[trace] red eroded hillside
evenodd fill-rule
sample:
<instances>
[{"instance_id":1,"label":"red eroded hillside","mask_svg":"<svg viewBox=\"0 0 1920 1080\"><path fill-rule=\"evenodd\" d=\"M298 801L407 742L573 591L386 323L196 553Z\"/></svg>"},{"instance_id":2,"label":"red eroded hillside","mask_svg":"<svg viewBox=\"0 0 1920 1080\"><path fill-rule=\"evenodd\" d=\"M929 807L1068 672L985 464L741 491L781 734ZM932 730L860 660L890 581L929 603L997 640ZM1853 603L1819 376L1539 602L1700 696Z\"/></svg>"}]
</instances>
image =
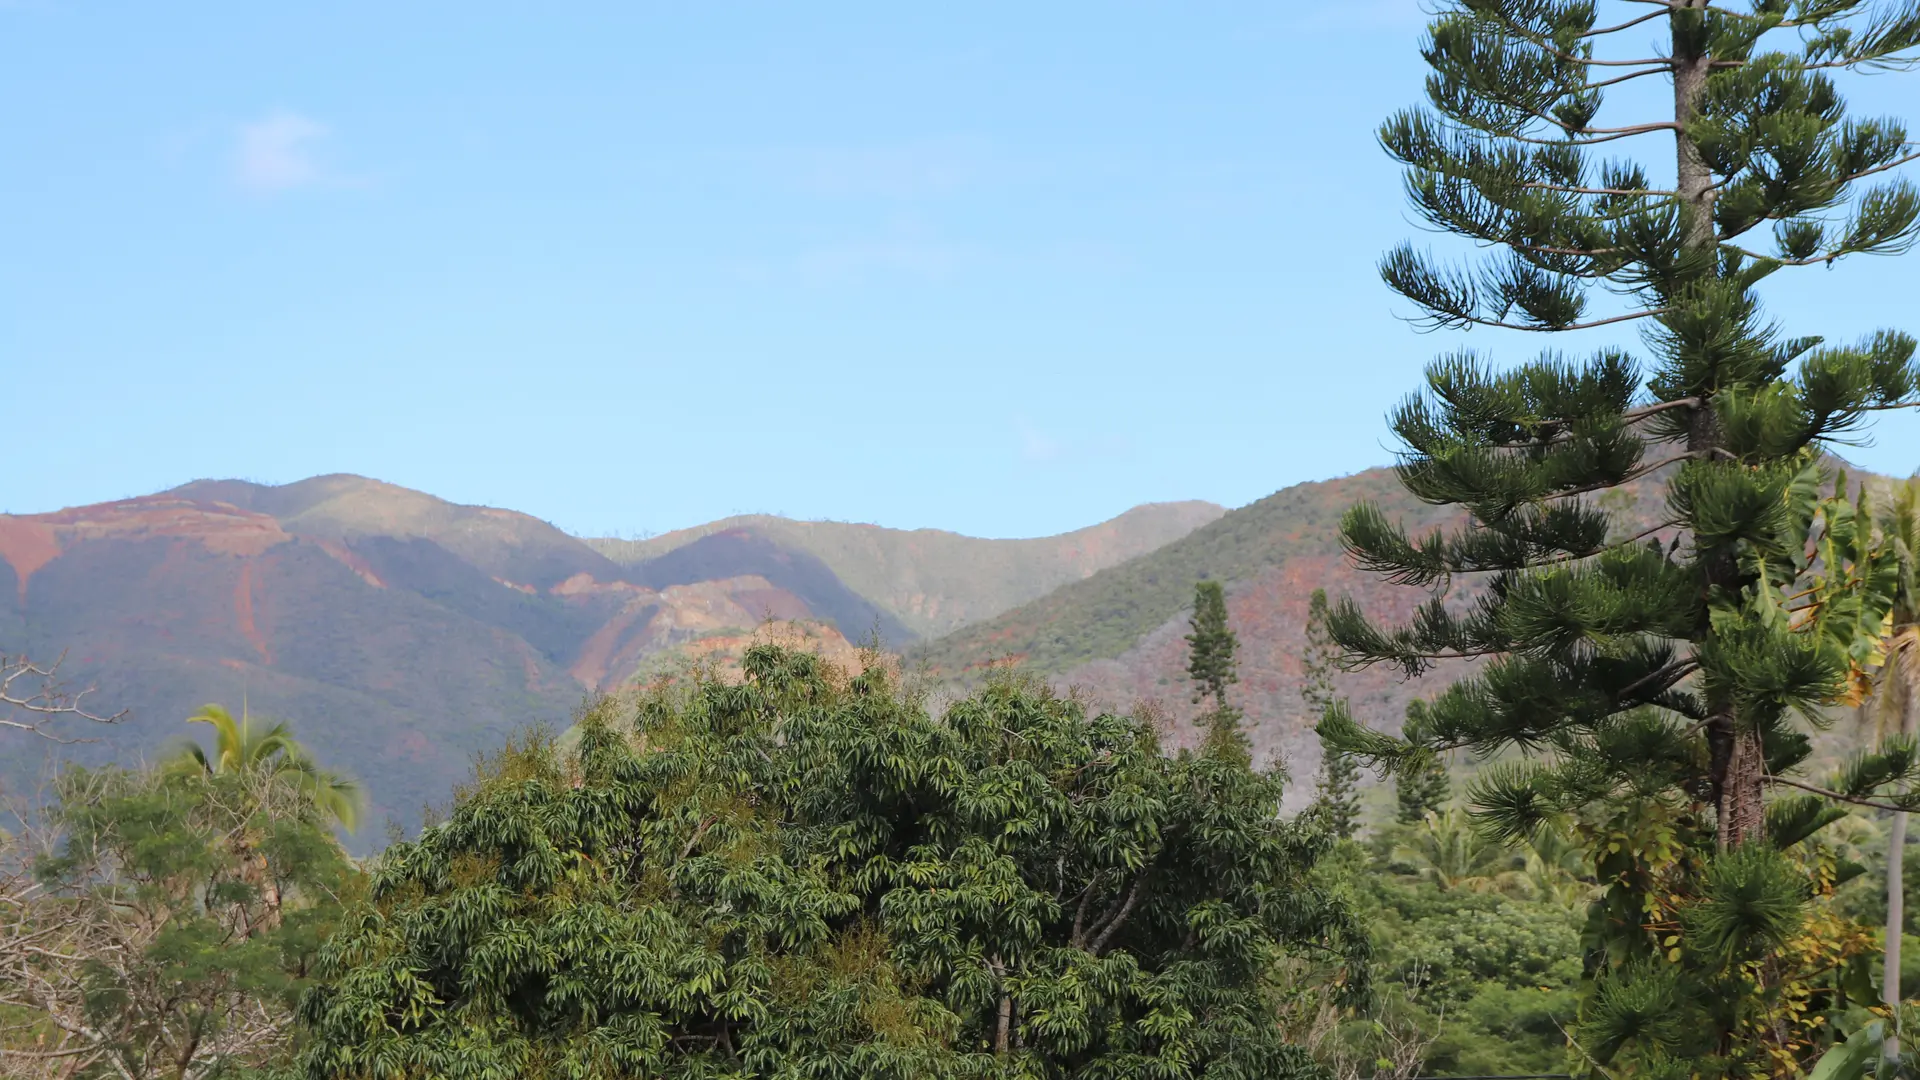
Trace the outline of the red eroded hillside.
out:
<instances>
[{"instance_id":1,"label":"red eroded hillside","mask_svg":"<svg viewBox=\"0 0 1920 1080\"><path fill-rule=\"evenodd\" d=\"M131 708L131 720L112 730L84 732L103 741L62 752L85 761L153 755L187 731L179 721L209 700L295 721L300 736L323 760L356 776L374 796L373 816L410 821L463 778L473 754L496 746L514 729L534 722L562 727L586 692L624 681L663 654L686 648L708 656L769 619L802 620L827 647L850 648L795 591L758 574L732 574L723 556L702 563L716 579L678 581L671 570L622 570L583 547L573 553L548 538L548 551L530 553L496 541L492 565L477 566L425 536L380 534L326 527L308 534L299 507L285 519L216 499L166 494L28 516L0 516L0 649L48 658L64 654L67 675L98 687L98 700ZM27 765L50 747L15 734L7 741L10 782L26 782ZM516 559L523 568L573 568L573 573L542 588L489 573ZM832 580L802 584L816 599L832 593Z\"/></svg>"},{"instance_id":2,"label":"red eroded hillside","mask_svg":"<svg viewBox=\"0 0 1920 1080\"><path fill-rule=\"evenodd\" d=\"M179 722L203 702L216 701L297 720L301 735L322 758L359 776L375 795L374 815L408 820L464 774L469 757L531 718L562 722L581 691L563 667L506 628L476 620L412 591L391 586L350 547L289 532L274 518L221 503L157 496L27 517L0 517L0 646L46 658L64 654L68 676L98 686L98 700L132 709L131 718L95 744L70 751L83 760L152 755L186 731ZM17 767L46 747L14 737L7 754Z\"/></svg>"}]
</instances>

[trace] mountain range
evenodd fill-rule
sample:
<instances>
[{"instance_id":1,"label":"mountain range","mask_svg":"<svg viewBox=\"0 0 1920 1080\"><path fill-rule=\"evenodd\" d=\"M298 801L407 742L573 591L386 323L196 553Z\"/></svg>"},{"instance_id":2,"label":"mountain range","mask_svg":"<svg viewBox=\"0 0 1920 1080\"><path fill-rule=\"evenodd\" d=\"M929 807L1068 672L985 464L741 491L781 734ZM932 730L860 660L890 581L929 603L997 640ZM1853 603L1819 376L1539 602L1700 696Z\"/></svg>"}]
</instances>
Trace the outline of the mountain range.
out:
<instances>
[{"instance_id":1,"label":"mountain range","mask_svg":"<svg viewBox=\"0 0 1920 1080\"><path fill-rule=\"evenodd\" d=\"M199 481L153 495L35 515L0 515L0 652L63 658L66 678L96 688L96 700L131 709L130 720L60 754L85 761L151 756L187 731L179 721L209 700L288 720L322 760L359 778L373 798L372 815L408 826L466 775L470 759L531 722L562 728L584 697L699 658L726 664L771 623L785 636L846 658L858 643L904 650L1163 546L1227 512L1208 502L1149 504L1077 532L1039 539L989 540L943 532L761 517L731 519L638 542L577 538L524 513L450 503L416 491L356 476L334 475L277 486L230 480ZM49 747L14 733L0 740L0 781L23 786Z\"/></svg>"}]
</instances>

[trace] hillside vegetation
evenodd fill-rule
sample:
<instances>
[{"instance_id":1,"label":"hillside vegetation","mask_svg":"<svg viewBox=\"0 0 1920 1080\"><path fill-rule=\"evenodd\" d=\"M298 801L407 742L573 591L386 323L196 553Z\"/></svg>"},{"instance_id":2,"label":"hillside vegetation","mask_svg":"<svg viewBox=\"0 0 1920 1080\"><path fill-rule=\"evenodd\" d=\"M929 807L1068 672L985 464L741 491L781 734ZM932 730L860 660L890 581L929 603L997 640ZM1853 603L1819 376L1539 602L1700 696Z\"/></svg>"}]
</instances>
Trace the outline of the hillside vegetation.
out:
<instances>
[{"instance_id":1,"label":"hillside vegetation","mask_svg":"<svg viewBox=\"0 0 1920 1080\"><path fill-rule=\"evenodd\" d=\"M946 636L914 651L913 659L924 662L937 674L955 677L1005 659L1016 659L1026 671L1057 676L1089 661L1119 657L1168 620L1184 613L1191 601L1194 582L1207 578L1236 583L1300 557L1330 557L1339 551L1337 528L1341 513L1355 500L1373 500L1424 525L1439 521L1441 515L1406 497L1385 468L1342 478L1296 485L1226 514L1157 550L1064 586L1042 598Z\"/></svg>"}]
</instances>

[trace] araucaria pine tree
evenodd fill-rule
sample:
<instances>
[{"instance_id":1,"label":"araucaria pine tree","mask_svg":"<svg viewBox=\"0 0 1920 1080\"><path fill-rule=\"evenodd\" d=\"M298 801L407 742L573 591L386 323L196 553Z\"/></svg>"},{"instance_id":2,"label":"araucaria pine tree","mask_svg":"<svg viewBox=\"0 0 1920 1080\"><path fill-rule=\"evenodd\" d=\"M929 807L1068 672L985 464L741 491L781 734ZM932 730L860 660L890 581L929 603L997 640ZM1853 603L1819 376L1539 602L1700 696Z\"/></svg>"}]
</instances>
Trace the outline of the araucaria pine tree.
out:
<instances>
[{"instance_id":1,"label":"araucaria pine tree","mask_svg":"<svg viewBox=\"0 0 1920 1080\"><path fill-rule=\"evenodd\" d=\"M1337 650L1327 629L1330 607L1325 589L1316 588L1311 594L1305 632L1306 643L1301 655L1301 698L1309 716L1319 717L1334 701L1333 673L1337 666ZM1357 831L1361 811L1358 791L1359 767L1351 755L1323 740L1323 760L1313 806L1334 834L1343 839L1351 839Z\"/></svg>"},{"instance_id":2,"label":"araucaria pine tree","mask_svg":"<svg viewBox=\"0 0 1920 1080\"><path fill-rule=\"evenodd\" d=\"M1421 761L1405 763L1398 771L1395 778L1396 820L1402 825L1418 825L1430 814L1438 814L1445 810L1451 796L1451 779L1443 761L1434 756Z\"/></svg>"},{"instance_id":3,"label":"araucaria pine tree","mask_svg":"<svg viewBox=\"0 0 1920 1080\"><path fill-rule=\"evenodd\" d=\"M1911 778L1911 742L1859 761L1824 786L1793 778L1809 747L1804 724L1850 692L1887 604L1886 566L1865 512L1822 460L1822 448L1857 435L1875 412L1917 404L1913 338L1891 330L1845 345L1785 333L1764 314L1761 295L1799 268L1908 249L1920 220L1920 195L1897 169L1919 156L1899 121L1849 117L1835 76L1910 65L1920 41L1920 5L1834 0L1621 0L1441 0L1424 43L1428 105L1393 116L1379 134L1423 223L1481 247L1480 261L1455 266L1403 245L1383 259L1382 277L1435 327L1503 327L1554 334L1637 325L1645 349L1602 348L1581 359L1555 353L1506 369L1461 352L1431 366L1426 389L1393 412L1401 483L1419 499L1464 510L1464 528L1411 537L1369 505L1348 513L1343 539L1361 566L1436 592L1408 628L1379 629L1349 602L1335 606L1331 626L1349 664L1391 663L1416 676L1446 658L1483 658L1483 665L1410 718L1402 740L1362 730L1336 705L1321 726L1336 743L1392 766L1456 747L1482 755L1521 751L1524 762L1485 769L1469 796L1483 823L1519 837L1555 816L1633 805L1641 816L1603 819L1646 840L1633 866L1600 868L1613 887L1594 925L1596 984L1583 1024L1585 1052L1654 1072L1691 1059L1699 1075L1786 1075L1813 1049L1809 1015L1795 1019L1775 956L1804 923L1809 877L1789 849L1836 813L1808 788L1872 802ZM1653 495L1651 517L1615 518L1598 497L1615 488ZM1800 793L1769 801L1769 786Z\"/></svg>"},{"instance_id":4,"label":"araucaria pine tree","mask_svg":"<svg viewBox=\"0 0 1920 1080\"><path fill-rule=\"evenodd\" d=\"M1192 700L1196 704L1210 701L1211 706L1204 718L1212 738L1239 739L1239 711L1228 702L1227 688L1237 682L1237 637L1228 625L1228 616L1223 586L1217 581L1207 580L1196 583L1193 615L1190 620L1191 633L1186 639L1189 644L1189 676L1195 685Z\"/></svg>"}]
</instances>

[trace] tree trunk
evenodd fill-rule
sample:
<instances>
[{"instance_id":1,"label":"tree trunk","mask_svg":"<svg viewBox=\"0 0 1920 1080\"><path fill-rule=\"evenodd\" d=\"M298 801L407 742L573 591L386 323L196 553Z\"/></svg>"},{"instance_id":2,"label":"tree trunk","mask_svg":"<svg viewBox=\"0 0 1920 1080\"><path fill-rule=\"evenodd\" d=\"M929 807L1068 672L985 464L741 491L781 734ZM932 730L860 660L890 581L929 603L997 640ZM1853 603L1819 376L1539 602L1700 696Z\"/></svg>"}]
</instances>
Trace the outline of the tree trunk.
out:
<instances>
[{"instance_id":1,"label":"tree trunk","mask_svg":"<svg viewBox=\"0 0 1920 1080\"><path fill-rule=\"evenodd\" d=\"M1717 252L1718 240L1712 216L1716 191L1710 169L1684 126L1698 114L1713 59L1703 50L1701 37L1690 25L1705 16L1692 13L1707 6L1707 0L1684 0L1669 17L1671 28L1675 123L1681 126L1676 130L1676 190L1688 213L1685 247L1709 257ZM1715 264L1709 260L1699 271L1711 273Z\"/></svg>"},{"instance_id":2,"label":"tree trunk","mask_svg":"<svg viewBox=\"0 0 1920 1080\"><path fill-rule=\"evenodd\" d=\"M1719 716L1709 723L1708 729L1717 823L1717 847L1725 851L1765 837L1765 825L1763 789L1765 777L1763 743L1759 732L1738 730L1731 716Z\"/></svg>"},{"instance_id":3,"label":"tree trunk","mask_svg":"<svg viewBox=\"0 0 1920 1080\"><path fill-rule=\"evenodd\" d=\"M1006 966L999 956L995 955L989 959L988 966L1000 983L994 1049L996 1055L1005 1056L1009 1049L1012 1014L1012 1002L1010 994L1005 984Z\"/></svg>"},{"instance_id":4,"label":"tree trunk","mask_svg":"<svg viewBox=\"0 0 1920 1080\"><path fill-rule=\"evenodd\" d=\"M1677 0L1669 14L1676 150L1676 192L1685 216L1684 246L1694 261L1683 271L1702 281L1718 273L1718 233L1713 217L1717 191L1711 169L1685 127L1699 114L1713 62L1701 26L1708 0ZM1710 702L1707 730L1711 762L1711 780L1716 809L1718 846L1722 851L1765 837L1764 801L1765 761L1763 738L1757 731L1743 729L1729 702ZM1710 373L1705 384L1696 391L1703 401L1690 415L1687 449L1704 461L1725 443L1712 398L1718 380ZM1730 557L1720 556L1702 561L1702 636L1713 633L1706 619L1704 599L1715 589L1732 590L1740 587L1741 570Z\"/></svg>"},{"instance_id":5,"label":"tree trunk","mask_svg":"<svg viewBox=\"0 0 1920 1080\"><path fill-rule=\"evenodd\" d=\"M1900 976L1904 898L1903 859L1907 828L1907 812L1895 810L1890 835L1887 865L1888 881L1887 890L1888 912L1885 935L1883 981L1883 1001L1889 1010L1887 1034L1883 1044L1884 1057L1896 1061L1900 1052L1900 1040L1897 1022L1899 1008L1903 999Z\"/></svg>"},{"instance_id":6,"label":"tree trunk","mask_svg":"<svg viewBox=\"0 0 1920 1080\"><path fill-rule=\"evenodd\" d=\"M1899 1009L1903 999L1901 980L1901 956L1904 919L1904 851L1908 820L1906 811L1894 811L1890 834L1887 862L1887 894L1888 912L1884 939L1883 1002L1889 1010L1887 1033L1883 1043L1883 1055L1890 1061L1898 1059L1900 1052ZM1911 735L1913 695L1911 687L1888 685L1887 690L1899 694L1898 733L1903 737ZM1901 678L1906 672L1900 656L1890 656L1887 667L1891 678Z\"/></svg>"}]
</instances>

